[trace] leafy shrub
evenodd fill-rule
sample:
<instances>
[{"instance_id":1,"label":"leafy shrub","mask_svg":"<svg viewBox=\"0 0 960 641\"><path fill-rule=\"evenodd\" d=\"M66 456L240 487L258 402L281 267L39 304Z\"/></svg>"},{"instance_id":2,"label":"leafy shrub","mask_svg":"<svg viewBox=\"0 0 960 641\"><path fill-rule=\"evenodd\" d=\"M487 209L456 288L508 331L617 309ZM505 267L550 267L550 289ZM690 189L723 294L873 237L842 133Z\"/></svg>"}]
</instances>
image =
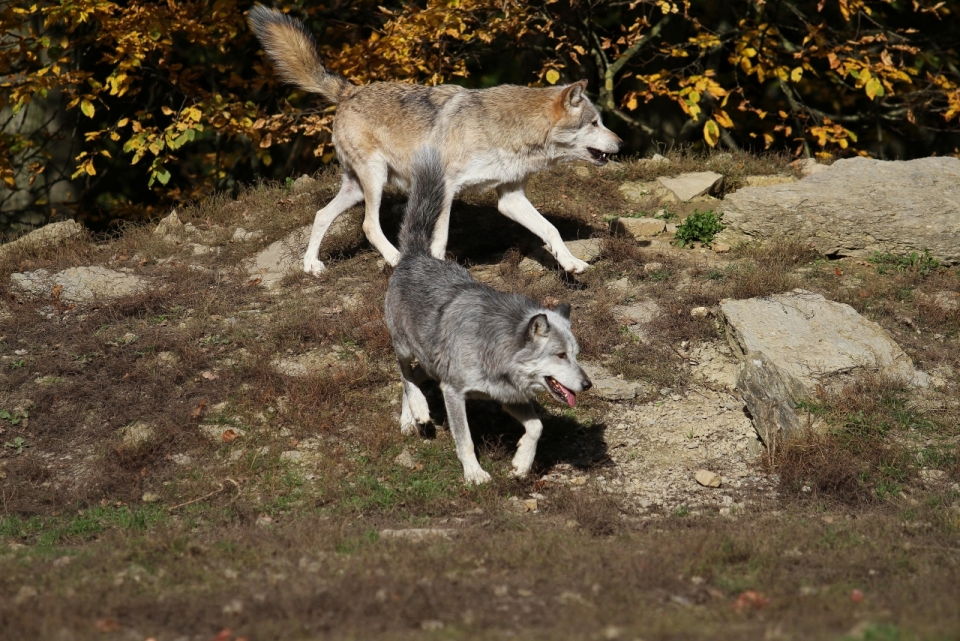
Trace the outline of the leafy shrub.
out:
<instances>
[{"instance_id":1,"label":"leafy shrub","mask_svg":"<svg viewBox=\"0 0 960 641\"><path fill-rule=\"evenodd\" d=\"M698 210L693 214L689 216L679 225L675 234L675 239L678 246L683 247L688 243L697 242L708 244L712 242L716 234L726 227L719 221L723 214L719 215L712 211L701 212Z\"/></svg>"}]
</instances>

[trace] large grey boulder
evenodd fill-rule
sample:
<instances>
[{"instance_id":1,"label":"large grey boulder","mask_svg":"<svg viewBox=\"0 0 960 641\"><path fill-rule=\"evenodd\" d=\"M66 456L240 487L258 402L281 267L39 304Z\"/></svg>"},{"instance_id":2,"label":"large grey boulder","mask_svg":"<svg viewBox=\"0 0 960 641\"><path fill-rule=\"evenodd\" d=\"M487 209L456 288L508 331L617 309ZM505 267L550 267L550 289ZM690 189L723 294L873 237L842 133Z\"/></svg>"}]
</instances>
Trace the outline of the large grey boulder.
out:
<instances>
[{"instance_id":1,"label":"large grey boulder","mask_svg":"<svg viewBox=\"0 0 960 641\"><path fill-rule=\"evenodd\" d=\"M857 157L837 161L826 171L807 176L797 183L743 188L725 198L722 205L724 222L731 229L760 239L786 235L808 240L824 255L869 257L876 251L903 255L928 249L932 256L947 264L960 263L960 158L936 157L905 161L883 161Z\"/></svg>"},{"instance_id":2,"label":"large grey boulder","mask_svg":"<svg viewBox=\"0 0 960 641\"><path fill-rule=\"evenodd\" d=\"M52 275L45 269L22 273L15 273L10 276L11 283L15 289L32 298L52 297L64 303L92 305L139 293L146 287L148 281L138 276L98 266L85 266L67 269Z\"/></svg>"},{"instance_id":3,"label":"large grey boulder","mask_svg":"<svg viewBox=\"0 0 960 641\"><path fill-rule=\"evenodd\" d=\"M826 300L823 296L800 290L768 297L743 300L724 300L719 304L730 346L743 364L736 385L753 417L760 435L794 431L802 423L792 410L799 402L814 398L819 387L841 383L860 372L871 372L898 379L915 386L927 386L930 376L915 370L911 360L879 325L862 317L849 305Z\"/></svg>"}]
</instances>

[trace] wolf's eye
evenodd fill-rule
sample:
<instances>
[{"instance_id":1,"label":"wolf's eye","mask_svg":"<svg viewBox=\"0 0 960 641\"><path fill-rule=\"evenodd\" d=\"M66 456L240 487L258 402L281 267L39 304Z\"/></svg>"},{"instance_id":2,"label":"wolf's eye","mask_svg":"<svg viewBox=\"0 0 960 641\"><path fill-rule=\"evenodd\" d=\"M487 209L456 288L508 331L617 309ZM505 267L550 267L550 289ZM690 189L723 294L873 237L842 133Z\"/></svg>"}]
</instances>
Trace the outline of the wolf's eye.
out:
<instances>
[{"instance_id":1,"label":"wolf's eye","mask_svg":"<svg viewBox=\"0 0 960 641\"><path fill-rule=\"evenodd\" d=\"M567 360L567 354L565 353L559 353L558 355L557 353L557 358L561 359L562 360Z\"/></svg>"}]
</instances>

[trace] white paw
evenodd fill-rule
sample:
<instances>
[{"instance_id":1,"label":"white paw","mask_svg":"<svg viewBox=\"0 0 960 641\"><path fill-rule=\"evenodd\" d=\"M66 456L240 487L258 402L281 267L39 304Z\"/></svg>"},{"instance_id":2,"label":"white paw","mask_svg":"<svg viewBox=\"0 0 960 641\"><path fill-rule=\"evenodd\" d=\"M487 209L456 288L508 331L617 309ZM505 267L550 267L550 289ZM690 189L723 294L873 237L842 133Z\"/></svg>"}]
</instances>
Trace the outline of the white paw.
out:
<instances>
[{"instance_id":1,"label":"white paw","mask_svg":"<svg viewBox=\"0 0 960 641\"><path fill-rule=\"evenodd\" d=\"M588 263L571 255L567 258L561 260L558 256L558 261L566 272L571 273L580 274L586 271L589 267Z\"/></svg>"},{"instance_id":2,"label":"white paw","mask_svg":"<svg viewBox=\"0 0 960 641\"><path fill-rule=\"evenodd\" d=\"M422 395L415 400L411 399L410 408L413 420L420 424L426 424L430 422L431 418L429 412L429 408L426 400Z\"/></svg>"},{"instance_id":3,"label":"white paw","mask_svg":"<svg viewBox=\"0 0 960 641\"><path fill-rule=\"evenodd\" d=\"M414 421L404 421L402 420L400 425L402 434L407 436L417 434L419 433L418 424Z\"/></svg>"},{"instance_id":4,"label":"white paw","mask_svg":"<svg viewBox=\"0 0 960 641\"><path fill-rule=\"evenodd\" d=\"M391 250L393 251L382 252L383 257L386 262L392 267L396 267L399 262L400 258L400 253L395 249Z\"/></svg>"},{"instance_id":5,"label":"white paw","mask_svg":"<svg viewBox=\"0 0 960 641\"><path fill-rule=\"evenodd\" d=\"M491 479L490 475L478 466L473 469L465 469L464 474L466 483L475 485L479 485L490 481Z\"/></svg>"},{"instance_id":6,"label":"white paw","mask_svg":"<svg viewBox=\"0 0 960 641\"><path fill-rule=\"evenodd\" d=\"M529 473L532 468L534 456L520 456L519 452L512 462L512 475L519 478L524 477Z\"/></svg>"},{"instance_id":7,"label":"white paw","mask_svg":"<svg viewBox=\"0 0 960 641\"><path fill-rule=\"evenodd\" d=\"M303 265L304 272L314 276L319 276L326 268L322 261L305 257Z\"/></svg>"}]
</instances>

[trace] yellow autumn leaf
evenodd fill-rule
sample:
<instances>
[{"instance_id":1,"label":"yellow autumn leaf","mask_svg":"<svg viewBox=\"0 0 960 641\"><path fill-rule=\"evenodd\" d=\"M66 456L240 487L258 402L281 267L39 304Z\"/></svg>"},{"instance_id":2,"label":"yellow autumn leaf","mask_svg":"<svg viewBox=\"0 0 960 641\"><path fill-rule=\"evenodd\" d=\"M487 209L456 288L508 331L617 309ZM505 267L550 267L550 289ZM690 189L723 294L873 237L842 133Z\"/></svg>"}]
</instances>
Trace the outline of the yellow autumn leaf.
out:
<instances>
[{"instance_id":1,"label":"yellow autumn leaf","mask_svg":"<svg viewBox=\"0 0 960 641\"><path fill-rule=\"evenodd\" d=\"M803 67L795 67L791 72L790 77L791 81L795 83L800 81L802 77L803 71Z\"/></svg>"},{"instance_id":2,"label":"yellow autumn leaf","mask_svg":"<svg viewBox=\"0 0 960 641\"><path fill-rule=\"evenodd\" d=\"M717 109L714 114L714 120L723 127L730 129L734 127L732 120L729 116L725 111L721 109Z\"/></svg>"},{"instance_id":3,"label":"yellow autumn leaf","mask_svg":"<svg viewBox=\"0 0 960 641\"><path fill-rule=\"evenodd\" d=\"M717 142L719 141L720 131L718 124L712 119L706 122L703 129L704 134L704 138L708 145L712 147L716 146Z\"/></svg>"},{"instance_id":4,"label":"yellow autumn leaf","mask_svg":"<svg viewBox=\"0 0 960 641\"><path fill-rule=\"evenodd\" d=\"M88 117L91 118L95 115L95 108L93 104L87 99L82 100L80 105L82 113Z\"/></svg>"},{"instance_id":5,"label":"yellow autumn leaf","mask_svg":"<svg viewBox=\"0 0 960 641\"><path fill-rule=\"evenodd\" d=\"M553 69L551 69L546 72L545 77L546 81L551 85L556 83L560 78L560 73Z\"/></svg>"}]
</instances>

